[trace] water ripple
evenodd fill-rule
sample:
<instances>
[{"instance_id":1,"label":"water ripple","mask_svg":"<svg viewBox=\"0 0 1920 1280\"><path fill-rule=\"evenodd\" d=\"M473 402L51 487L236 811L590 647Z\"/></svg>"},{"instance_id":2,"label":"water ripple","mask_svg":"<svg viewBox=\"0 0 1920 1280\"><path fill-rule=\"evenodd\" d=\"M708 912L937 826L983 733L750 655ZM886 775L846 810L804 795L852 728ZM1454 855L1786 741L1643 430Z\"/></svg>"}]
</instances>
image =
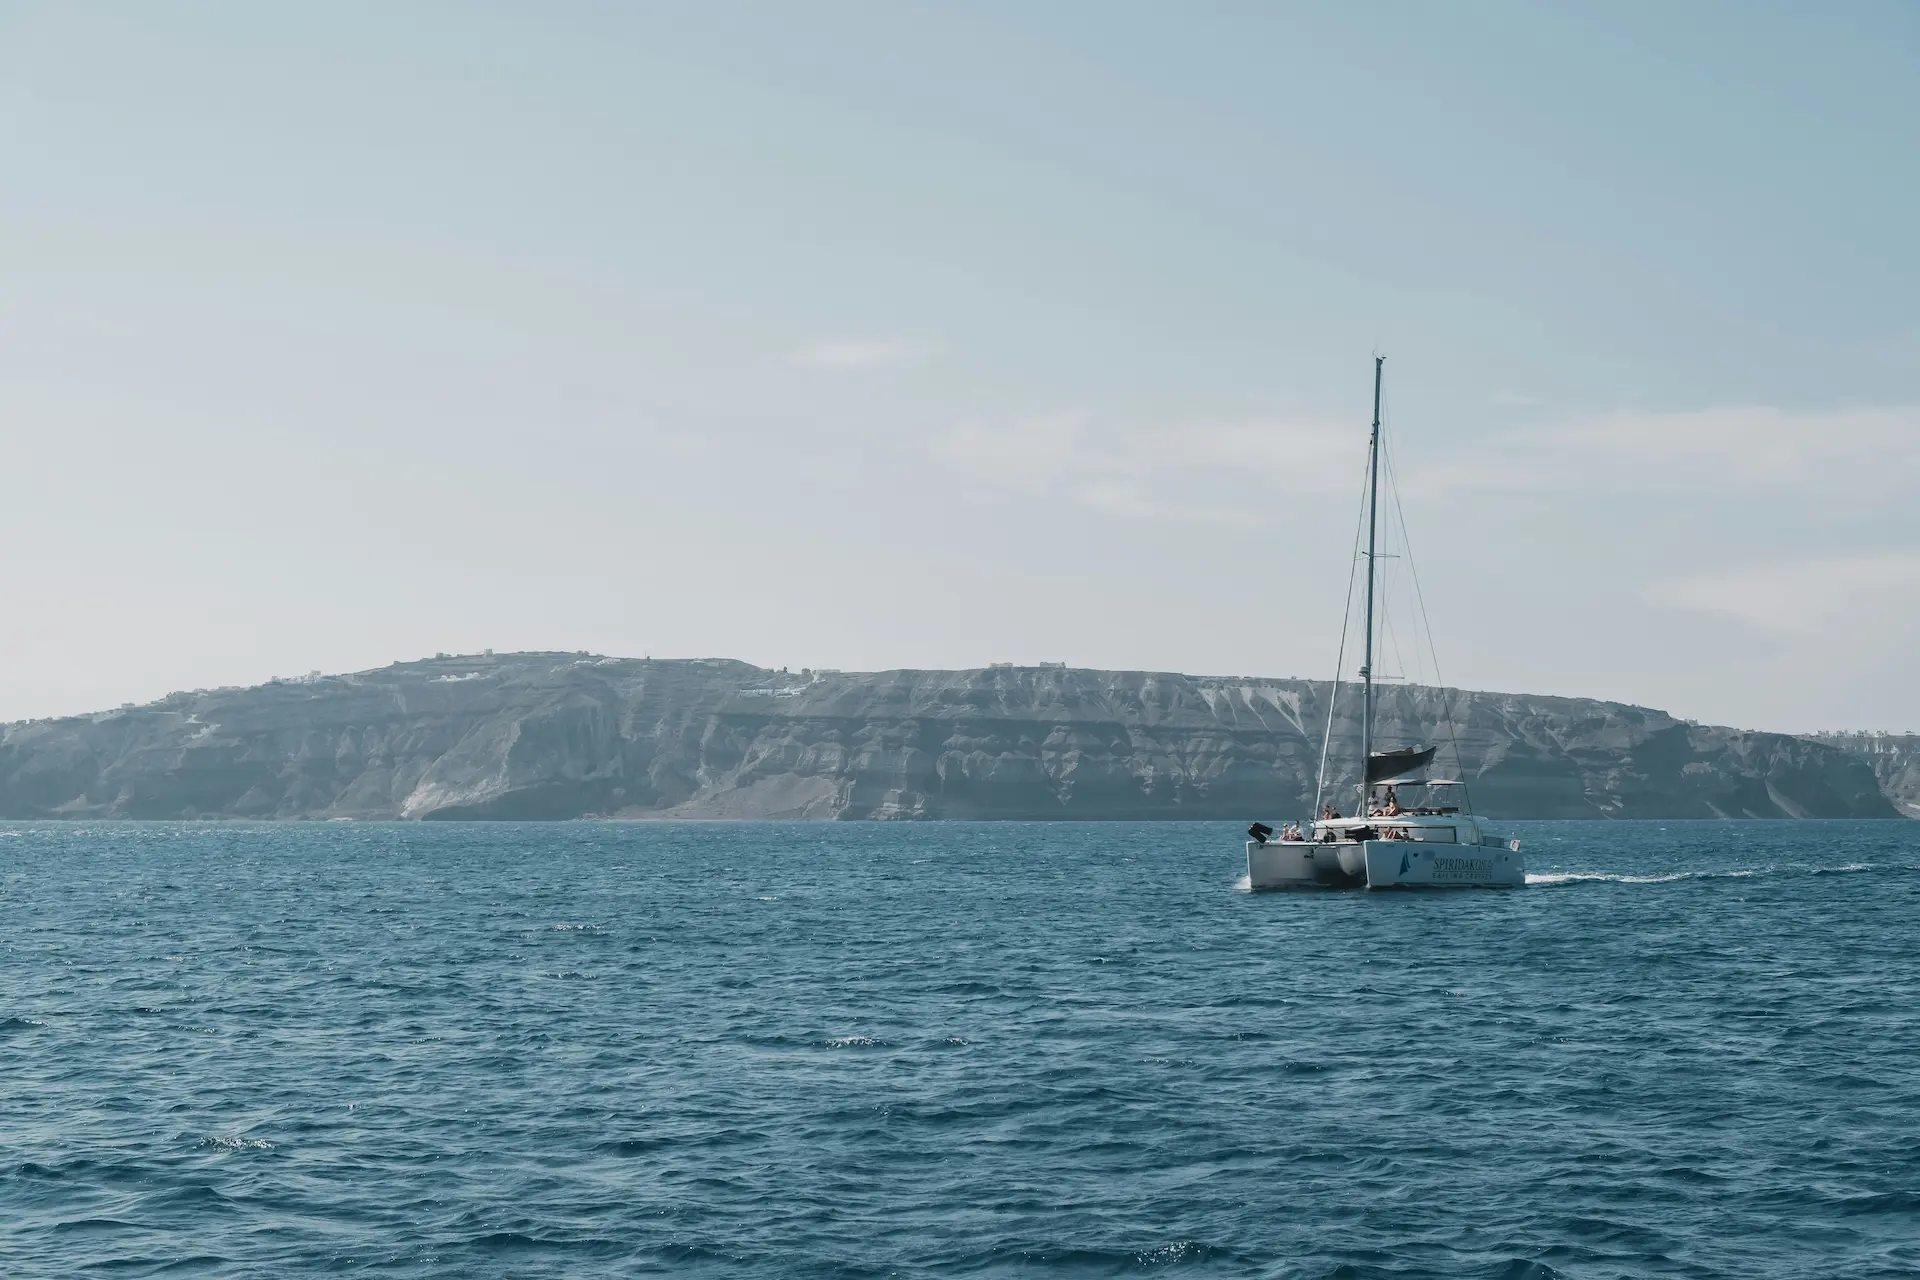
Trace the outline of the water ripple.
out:
<instances>
[{"instance_id":1,"label":"water ripple","mask_svg":"<svg viewBox=\"0 0 1920 1280\"><path fill-rule=\"evenodd\" d=\"M94 825L0 827L0 1255L6 1274L232 1275L374 1271L402 1276L1194 1274L1277 1278L1920 1275L1920 823L1524 824L1533 888L1513 893L1250 895L1232 825Z\"/></svg>"}]
</instances>

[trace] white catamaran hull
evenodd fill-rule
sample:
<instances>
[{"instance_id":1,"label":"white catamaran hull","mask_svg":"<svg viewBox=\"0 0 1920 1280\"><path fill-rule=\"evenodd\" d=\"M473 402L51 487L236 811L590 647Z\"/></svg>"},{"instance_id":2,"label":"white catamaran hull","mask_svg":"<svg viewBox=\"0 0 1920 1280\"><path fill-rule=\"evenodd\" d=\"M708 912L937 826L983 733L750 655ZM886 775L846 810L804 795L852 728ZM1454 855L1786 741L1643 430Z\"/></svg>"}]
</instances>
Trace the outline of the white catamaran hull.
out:
<instances>
[{"instance_id":1,"label":"white catamaran hull","mask_svg":"<svg viewBox=\"0 0 1920 1280\"><path fill-rule=\"evenodd\" d=\"M1518 849L1480 846L1423 846L1401 841L1370 841L1363 847L1367 888L1392 888L1521 887L1525 882L1524 863Z\"/></svg>"},{"instance_id":2,"label":"white catamaran hull","mask_svg":"<svg viewBox=\"0 0 1920 1280\"><path fill-rule=\"evenodd\" d=\"M1397 840L1333 844L1301 842L1247 842L1249 888L1256 890L1323 888L1432 888L1519 887L1525 885L1524 859L1517 849L1470 845L1429 845Z\"/></svg>"},{"instance_id":3,"label":"white catamaran hull","mask_svg":"<svg viewBox=\"0 0 1920 1280\"><path fill-rule=\"evenodd\" d=\"M1260 843L1249 841L1247 847L1249 886L1255 890L1301 888L1357 888L1365 886L1364 863L1359 844L1343 846L1292 841ZM1341 856L1343 849L1348 853L1346 859Z\"/></svg>"}]
</instances>

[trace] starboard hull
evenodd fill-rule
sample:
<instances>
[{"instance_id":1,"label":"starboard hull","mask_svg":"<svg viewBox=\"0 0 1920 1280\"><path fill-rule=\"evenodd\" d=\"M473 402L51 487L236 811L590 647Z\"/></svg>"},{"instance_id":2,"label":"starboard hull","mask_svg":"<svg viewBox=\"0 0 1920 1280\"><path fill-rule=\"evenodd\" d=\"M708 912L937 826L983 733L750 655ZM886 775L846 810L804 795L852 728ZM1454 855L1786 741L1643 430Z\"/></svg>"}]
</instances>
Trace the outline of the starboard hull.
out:
<instances>
[{"instance_id":1,"label":"starboard hull","mask_svg":"<svg viewBox=\"0 0 1920 1280\"><path fill-rule=\"evenodd\" d=\"M1368 888L1498 888L1521 887L1526 883L1522 854L1515 847L1465 846L1425 846L1402 841L1370 841L1365 844L1365 877Z\"/></svg>"}]
</instances>

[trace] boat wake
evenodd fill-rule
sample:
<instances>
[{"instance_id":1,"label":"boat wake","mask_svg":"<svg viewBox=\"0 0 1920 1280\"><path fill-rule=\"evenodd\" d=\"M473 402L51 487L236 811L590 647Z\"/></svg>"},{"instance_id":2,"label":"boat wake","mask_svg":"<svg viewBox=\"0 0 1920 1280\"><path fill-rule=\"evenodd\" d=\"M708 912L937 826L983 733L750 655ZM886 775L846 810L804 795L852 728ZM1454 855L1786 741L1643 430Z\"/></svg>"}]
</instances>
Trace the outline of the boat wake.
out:
<instances>
[{"instance_id":1,"label":"boat wake","mask_svg":"<svg viewBox=\"0 0 1920 1280\"><path fill-rule=\"evenodd\" d=\"M1659 884L1700 880L1740 879L1777 875L1830 875L1868 872L1910 870L1903 866L1876 864L1852 863L1834 867L1772 866L1746 869L1689 871L1655 875L1599 872L1539 872L1526 874L1526 885L1545 887L1592 882L1631 884Z\"/></svg>"}]
</instances>

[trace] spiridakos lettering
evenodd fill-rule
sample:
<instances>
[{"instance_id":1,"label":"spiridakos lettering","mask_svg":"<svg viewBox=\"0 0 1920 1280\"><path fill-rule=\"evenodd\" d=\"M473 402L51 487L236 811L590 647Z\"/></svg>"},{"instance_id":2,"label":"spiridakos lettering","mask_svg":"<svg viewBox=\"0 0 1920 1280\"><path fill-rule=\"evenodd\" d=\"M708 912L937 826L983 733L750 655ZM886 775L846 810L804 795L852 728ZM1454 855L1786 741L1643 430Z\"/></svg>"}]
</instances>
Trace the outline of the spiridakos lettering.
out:
<instances>
[{"instance_id":1,"label":"spiridakos lettering","mask_svg":"<svg viewBox=\"0 0 1920 1280\"><path fill-rule=\"evenodd\" d=\"M1491 860L1457 856L1441 856L1434 859L1434 873L1439 877L1470 879L1485 878L1489 875L1492 865Z\"/></svg>"}]
</instances>

